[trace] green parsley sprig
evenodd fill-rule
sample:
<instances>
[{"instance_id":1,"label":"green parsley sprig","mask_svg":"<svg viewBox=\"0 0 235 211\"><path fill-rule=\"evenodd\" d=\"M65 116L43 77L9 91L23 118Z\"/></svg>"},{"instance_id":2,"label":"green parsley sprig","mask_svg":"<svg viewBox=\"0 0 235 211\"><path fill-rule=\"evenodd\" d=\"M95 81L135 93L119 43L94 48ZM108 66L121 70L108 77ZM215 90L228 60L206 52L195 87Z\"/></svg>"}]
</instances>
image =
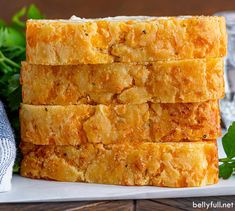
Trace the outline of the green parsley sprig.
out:
<instances>
[{"instance_id":1,"label":"green parsley sprig","mask_svg":"<svg viewBox=\"0 0 235 211\"><path fill-rule=\"evenodd\" d=\"M10 121L14 130L17 142L18 142L19 138L19 117L18 111L21 100L20 74L20 69L21 61L25 60L26 54L25 32L26 22L25 24L26 19L43 19L44 17L37 7L33 4L28 7L24 7L12 17L10 24L7 24L4 20L0 19L0 98L4 103ZM16 164L16 169L18 169Z\"/></svg>"},{"instance_id":2,"label":"green parsley sprig","mask_svg":"<svg viewBox=\"0 0 235 211\"><path fill-rule=\"evenodd\" d=\"M222 140L222 144L225 152L227 156L227 158L223 158L219 159L219 162L223 163L219 166L219 177L224 178L222 179L227 179L232 175L235 170L235 122L233 122L233 123L229 128L227 133L223 136Z\"/></svg>"}]
</instances>

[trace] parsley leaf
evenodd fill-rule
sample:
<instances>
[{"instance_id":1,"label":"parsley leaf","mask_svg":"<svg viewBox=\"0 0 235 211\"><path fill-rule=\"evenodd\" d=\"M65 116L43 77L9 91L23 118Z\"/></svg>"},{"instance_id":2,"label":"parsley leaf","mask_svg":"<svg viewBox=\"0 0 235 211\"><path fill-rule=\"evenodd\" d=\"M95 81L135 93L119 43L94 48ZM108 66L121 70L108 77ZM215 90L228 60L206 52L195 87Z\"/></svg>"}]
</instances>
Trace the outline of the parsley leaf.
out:
<instances>
[{"instance_id":1,"label":"parsley leaf","mask_svg":"<svg viewBox=\"0 0 235 211\"><path fill-rule=\"evenodd\" d=\"M229 127L228 132L229 133L225 134L222 140L223 147L226 154L228 158L234 158L235 156L235 122L233 122L233 124Z\"/></svg>"},{"instance_id":2,"label":"parsley leaf","mask_svg":"<svg viewBox=\"0 0 235 211\"><path fill-rule=\"evenodd\" d=\"M11 27L2 26L1 28L0 26L0 46L25 46L25 35L15 29Z\"/></svg>"},{"instance_id":3,"label":"parsley leaf","mask_svg":"<svg viewBox=\"0 0 235 211\"><path fill-rule=\"evenodd\" d=\"M12 25L16 28L21 29L25 29L26 23L25 25L25 21L22 21L21 18L23 18L26 14L26 7L24 7L16 13L12 18Z\"/></svg>"},{"instance_id":4,"label":"parsley leaf","mask_svg":"<svg viewBox=\"0 0 235 211\"><path fill-rule=\"evenodd\" d=\"M219 166L219 177L221 177L224 179L228 179L232 174L235 168L235 159L233 159L235 156L235 122L233 122L231 126L229 128L227 133L223 136L222 141L223 147L225 152L227 156L227 158L223 158L218 160L221 162L223 163Z\"/></svg>"},{"instance_id":5,"label":"parsley leaf","mask_svg":"<svg viewBox=\"0 0 235 211\"><path fill-rule=\"evenodd\" d=\"M229 163L224 163L220 165L219 168L219 175L220 179L222 177L223 179L227 179L232 175L233 171L232 165L231 167Z\"/></svg>"},{"instance_id":6,"label":"parsley leaf","mask_svg":"<svg viewBox=\"0 0 235 211\"><path fill-rule=\"evenodd\" d=\"M27 18L30 19L44 19L45 17L40 11L33 3L31 6L30 4L27 14Z\"/></svg>"}]
</instances>

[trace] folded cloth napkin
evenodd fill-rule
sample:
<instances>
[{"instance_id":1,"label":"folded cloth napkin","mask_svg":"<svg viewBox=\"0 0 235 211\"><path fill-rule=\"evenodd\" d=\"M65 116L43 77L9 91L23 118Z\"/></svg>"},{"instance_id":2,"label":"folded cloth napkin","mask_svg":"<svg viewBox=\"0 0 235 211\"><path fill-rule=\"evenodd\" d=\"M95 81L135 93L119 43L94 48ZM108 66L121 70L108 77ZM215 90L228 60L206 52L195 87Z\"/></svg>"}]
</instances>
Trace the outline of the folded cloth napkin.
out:
<instances>
[{"instance_id":1,"label":"folded cloth napkin","mask_svg":"<svg viewBox=\"0 0 235 211\"><path fill-rule=\"evenodd\" d=\"M14 163L16 155L16 149L14 135L8 119L5 111L3 103L0 100L0 192L10 191L11 187L11 183L13 168Z\"/></svg>"}]
</instances>

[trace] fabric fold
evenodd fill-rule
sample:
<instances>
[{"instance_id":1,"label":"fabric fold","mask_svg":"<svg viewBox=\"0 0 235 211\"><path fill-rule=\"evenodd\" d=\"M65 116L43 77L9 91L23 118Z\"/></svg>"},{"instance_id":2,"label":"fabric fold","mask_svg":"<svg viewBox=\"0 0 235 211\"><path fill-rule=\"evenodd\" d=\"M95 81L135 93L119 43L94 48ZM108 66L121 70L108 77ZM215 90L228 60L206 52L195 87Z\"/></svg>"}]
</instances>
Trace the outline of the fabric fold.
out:
<instances>
[{"instance_id":1,"label":"fabric fold","mask_svg":"<svg viewBox=\"0 0 235 211\"><path fill-rule=\"evenodd\" d=\"M16 149L14 135L5 111L3 103L0 100L0 192L10 191L11 187L11 183L13 168L14 163L16 155Z\"/></svg>"}]
</instances>

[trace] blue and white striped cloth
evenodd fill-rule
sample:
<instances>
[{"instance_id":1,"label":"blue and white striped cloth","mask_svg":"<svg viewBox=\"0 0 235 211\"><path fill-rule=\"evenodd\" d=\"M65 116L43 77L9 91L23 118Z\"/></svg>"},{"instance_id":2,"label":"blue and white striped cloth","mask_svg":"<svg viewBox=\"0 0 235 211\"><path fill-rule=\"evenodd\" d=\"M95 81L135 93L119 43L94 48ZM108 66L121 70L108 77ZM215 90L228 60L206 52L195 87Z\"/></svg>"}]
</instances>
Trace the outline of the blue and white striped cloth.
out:
<instances>
[{"instance_id":1,"label":"blue and white striped cloth","mask_svg":"<svg viewBox=\"0 0 235 211\"><path fill-rule=\"evenodd\" d=\"M10 191L11 187L11 183L13 168L14 163L16 155L16 149L14 135L8 119L3 105L1 101L0 102L0 192Z\"/></svg>"}]
</instances>

